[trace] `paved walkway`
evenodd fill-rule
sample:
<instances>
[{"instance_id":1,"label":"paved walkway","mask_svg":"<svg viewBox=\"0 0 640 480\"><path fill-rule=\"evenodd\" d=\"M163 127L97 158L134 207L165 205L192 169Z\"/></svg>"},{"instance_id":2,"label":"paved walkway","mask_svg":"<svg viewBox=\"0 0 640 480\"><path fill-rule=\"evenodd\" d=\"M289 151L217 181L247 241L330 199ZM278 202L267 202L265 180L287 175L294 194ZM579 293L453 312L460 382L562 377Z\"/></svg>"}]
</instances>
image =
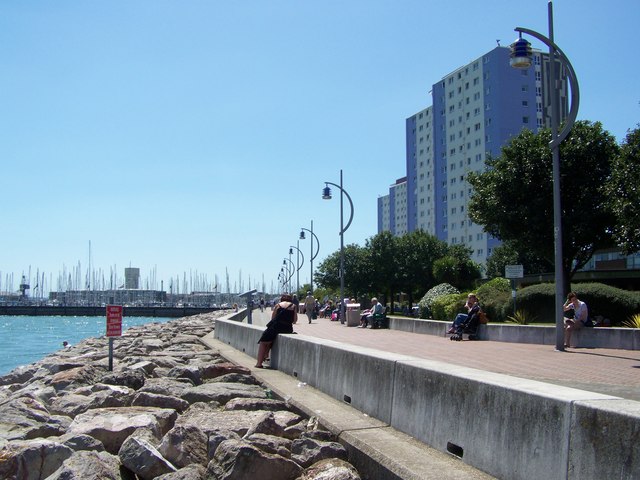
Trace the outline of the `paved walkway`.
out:
<instances>
[{"instance_id":1,"label":"paved walkway","mask_svg":"<svg viewBox=\"0 0 640 480\"><path fill-rule=\"evenodd\" d=\"M452 372L458 365L596 392L612 395L640 402L640 351L604 349L571 348L564 352L557 352L553 346L484 341L473 341L453 342L444 336L440 337L385 329L365 329L346 326L328 319L320 318L309 324L306 315L300 314L294 329L297 333L395 353L444 362L450 365ZM262 312L258 309L252 313L254 325L264 325L270 317L271 309Z\"/></svg>"}]
</instances>

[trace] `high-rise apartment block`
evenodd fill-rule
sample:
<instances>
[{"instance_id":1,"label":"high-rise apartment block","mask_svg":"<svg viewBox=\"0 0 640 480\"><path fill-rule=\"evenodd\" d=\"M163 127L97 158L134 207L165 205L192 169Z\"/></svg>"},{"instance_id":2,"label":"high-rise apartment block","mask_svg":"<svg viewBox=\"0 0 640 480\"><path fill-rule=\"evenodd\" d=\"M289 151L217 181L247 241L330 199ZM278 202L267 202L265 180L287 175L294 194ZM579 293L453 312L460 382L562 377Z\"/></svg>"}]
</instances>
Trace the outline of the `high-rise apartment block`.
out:
<instances>
[{"instance_id":1,"label":"high-rise apartment block","mask_svg":"<svg viewBox=\"0 0 640 480\"><path fill-rule=\"evenodd\" d=\"M467 173L484 170L487 155L498 156L503 145L524 128L534 131L550 125L548 54L534 50L533 67L527 70L517 70L509 66L509 47L498 47L479 58L447 75L433 86L431 92L432 105L406 119L406 177L397 181L390 187L389 194L378 198L378 232L389 229L395 236L420 229L450 244L463 244L473 249L473 260L483 264L499 242L484 232L482 226L474 224L468 217L467 204L473 190L466 180ZM560 83L561 112L564 119L567 113L566 81Z\"/></svg>"}]
</instances>

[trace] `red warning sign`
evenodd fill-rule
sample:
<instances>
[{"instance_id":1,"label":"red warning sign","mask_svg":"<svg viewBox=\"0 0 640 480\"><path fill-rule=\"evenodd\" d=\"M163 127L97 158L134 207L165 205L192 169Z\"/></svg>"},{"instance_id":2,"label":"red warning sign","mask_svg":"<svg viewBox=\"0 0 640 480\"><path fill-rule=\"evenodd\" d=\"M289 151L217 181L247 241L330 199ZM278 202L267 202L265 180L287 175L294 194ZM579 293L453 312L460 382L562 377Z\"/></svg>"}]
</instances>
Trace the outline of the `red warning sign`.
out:
<instances>
[{"instance_id":1,"label":"red warning sign","mask_svg":"<svg viewBox=\"0 0 640 480\"><path fill-rule=\"evenodd\" d=\"M120 336L122 335L122 325L123 307L118 305L107 305L106 310L106 314L107 322L106 327L107 331L106 333L107 337Z\"/></svg>"}]
</instances>

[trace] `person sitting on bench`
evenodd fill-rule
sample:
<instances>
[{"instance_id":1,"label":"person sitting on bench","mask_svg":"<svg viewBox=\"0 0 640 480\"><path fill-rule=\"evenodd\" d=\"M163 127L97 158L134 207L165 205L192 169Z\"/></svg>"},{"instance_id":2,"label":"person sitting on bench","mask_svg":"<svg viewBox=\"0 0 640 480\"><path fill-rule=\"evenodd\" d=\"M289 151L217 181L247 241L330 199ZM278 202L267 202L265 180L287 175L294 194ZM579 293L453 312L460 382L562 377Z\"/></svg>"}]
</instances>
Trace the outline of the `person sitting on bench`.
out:
<instances>
[{"instance_id":1,"label":"person sitting on bench","mask_svg":"<svg viewBox=\"0 0 640 480\"><path fill-rule=\"evenodd\" d=\"M371 309L365 310L361 316L361 320L359 328L367 328L369 322L373 320L374 315L379 315L384 313L384 309L382 305L378 301L376 297L373 297L371 300L372 305Z\"/></svg>"}]
</instances>

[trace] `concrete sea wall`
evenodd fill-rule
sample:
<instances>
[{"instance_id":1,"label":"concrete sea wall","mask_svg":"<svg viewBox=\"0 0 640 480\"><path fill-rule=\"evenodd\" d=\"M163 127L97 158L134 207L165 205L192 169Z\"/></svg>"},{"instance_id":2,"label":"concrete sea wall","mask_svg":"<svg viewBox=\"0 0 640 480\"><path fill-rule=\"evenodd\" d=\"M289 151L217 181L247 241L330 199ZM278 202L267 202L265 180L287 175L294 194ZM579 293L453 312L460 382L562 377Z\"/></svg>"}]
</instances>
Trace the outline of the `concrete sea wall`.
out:
<instances>
[{"instance_id":1,"label":"concrete sea wall","mask_svg":"<svg viewBox=\"0 0 640 480\"><path fill-rule=\"evenodd\" d=\"M558 479L640 479L640 402L458 366L453 374L448 364L377 351L300 335L280 335L272 351L271 363L274 367L435 448L459 456L464 462L499 478L514 480L537 478ZM215 338L251 356L257 353L257 341L264 328L229 320L219 320L216 325Z\"/></svg>"}]
</instances>

